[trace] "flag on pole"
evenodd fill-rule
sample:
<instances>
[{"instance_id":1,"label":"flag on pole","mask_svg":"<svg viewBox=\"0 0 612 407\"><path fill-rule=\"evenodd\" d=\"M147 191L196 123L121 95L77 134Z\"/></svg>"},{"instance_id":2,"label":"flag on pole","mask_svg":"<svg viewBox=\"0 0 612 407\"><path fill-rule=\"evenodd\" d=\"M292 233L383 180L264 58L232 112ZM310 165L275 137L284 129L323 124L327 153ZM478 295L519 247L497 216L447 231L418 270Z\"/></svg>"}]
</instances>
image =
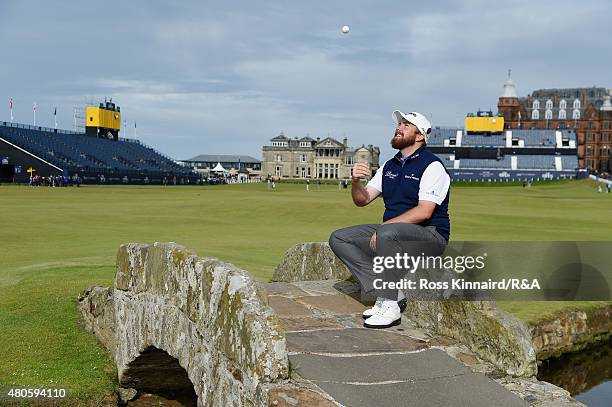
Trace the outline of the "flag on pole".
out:
<instances>
[{"instance_id":1,"label":"flag on pole","mask_svg":"<svg viewBox=\"0 0 612 407\"><path fill-rule=\"evenodd\" d=\"M35 101L33 104L34 123L34 126L36 126L36 114L37 104Z\"/></svg>"},{"instance_id":2,"label":"flag on pole","mask_svg":"<svg viewBox=\"0 0 612 407\"><path fill-rule=\"evenodd\" d=\"M58 126L57 121L57 107L55 107L54 114L54 118L55 128L56 130Z\"/></svg>"},{"instance_id":3,"label":"flag on pole","mask_svg":"<svg viewBox=\"0 0 612 407\"><path fill-rule=\"evenodd\" d=\"M11 96L10 101L10 120L12 124L13 121L13 100Z\"/></svg>"}]
</instances>

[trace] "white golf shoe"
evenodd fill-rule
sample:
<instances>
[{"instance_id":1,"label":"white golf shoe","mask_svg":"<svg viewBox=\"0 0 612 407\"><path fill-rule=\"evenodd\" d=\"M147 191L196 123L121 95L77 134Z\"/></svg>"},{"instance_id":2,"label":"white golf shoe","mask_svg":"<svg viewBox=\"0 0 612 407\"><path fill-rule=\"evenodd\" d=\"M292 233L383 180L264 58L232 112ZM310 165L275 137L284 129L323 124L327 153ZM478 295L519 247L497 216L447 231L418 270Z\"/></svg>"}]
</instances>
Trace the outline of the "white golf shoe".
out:
<instances>
[{"instance_id":1,"label":"white golf shoe","mask_svg":"<svg viewBox=\"0 0 612 407\"><path fill-rule=\"evenodd\" d=\"M381 297L377 297L376 301L373 307L370 308L365 310L362 314L363 318L368 318L375 314L381 307L385 299L386 298Z\"/></svg>"},{"instance_id":2,"label":"white golf shoe","mask_svg":"<svg viewBox=\"0 0 612 407\"><path fill-rule=\"evenodd\" d=\"M377 311L370 317L364 321L364 327L378 329L387 328L401 324L401 313L397 301L384 299Z\"/></svg>"},{"instance_id":3,"label":"white golf shoe","mask_svg":"<svg viewBox=\"0 0 612 407\"><path fill-rule=\"evenodd\" d=\"M362 317L365 319L370 317L374 315L378 310L381 306L385 299L384 297L377 297L376 304L375 302L374 306L364 311L363 310ZM407 301L404 297L404 299L397 301L400 311L400 313L403 313L407 306Z\"/></svg>"}]
</instances>

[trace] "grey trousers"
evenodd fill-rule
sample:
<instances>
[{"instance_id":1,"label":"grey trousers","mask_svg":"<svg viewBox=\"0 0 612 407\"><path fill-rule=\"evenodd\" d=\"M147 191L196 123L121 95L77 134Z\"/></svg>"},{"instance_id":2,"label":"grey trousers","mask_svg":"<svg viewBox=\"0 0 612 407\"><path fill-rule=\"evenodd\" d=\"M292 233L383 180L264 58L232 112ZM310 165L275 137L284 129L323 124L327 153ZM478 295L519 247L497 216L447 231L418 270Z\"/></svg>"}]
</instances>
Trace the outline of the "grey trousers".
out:
<instances>
[{"instance_id":1,"label":"grey trousers","mask_svg":"<svg viewBox=\"0 0 612 407\"><path fill-rule=\"evenodd\" d=\"M387 268L381 273L374 273L374 258L378 256L393 257L406 253L411 256L428 255L442 255L448 241L436 231L434 226L424 227L416 224L396 223L383 225L377 224L366 224L353 226L336 230L330 236L329 243L332 250L348 268L353 275L360 283L364 292L376 291L376 296L394 300L398 299L398 290L385 287L376 289L373 284L377 278L385 282L399 282L406 274L406 269L393 267ZM376 231L376 252L370 248L370 239Z\"/></svg>"}]
</instances>

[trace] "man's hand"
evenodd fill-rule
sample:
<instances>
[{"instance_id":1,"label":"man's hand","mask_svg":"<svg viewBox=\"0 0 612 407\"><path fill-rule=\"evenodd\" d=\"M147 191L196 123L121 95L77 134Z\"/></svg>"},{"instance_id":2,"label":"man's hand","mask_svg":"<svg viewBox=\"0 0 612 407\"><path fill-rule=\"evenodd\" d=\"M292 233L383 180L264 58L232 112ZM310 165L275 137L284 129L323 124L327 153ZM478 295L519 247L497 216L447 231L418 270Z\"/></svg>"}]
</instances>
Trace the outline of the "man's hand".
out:
<instances>
[{"instance_id":1,"label":"man's hand","mask_svg":"<svg viewBox=\"0 0 612 407\"><path fill-rule=\"evenodd\" d=\"M369 178L371 175L370 167L368 163L355 163L352 168L352 173L351 192L354 203L358 206L362 207L368 204L378 196L380 195L380 191L371 186L364 187L360 181L361 178Z\"/></svg>"},{"instance_id":2,"label":"man's hand","mask_svg":"<svg viewBox=\"0 0 612 407\"><path fill-rule=\"evenodd\" d=\"M376 252L376 233L375 231L370 240L370 248L371 248L373 252Z\"/></svg>"},{"instance_id":3,"label":"man's hand","mask_svg":"<svg viewBox=\"0 0 612 407\"><path fill-rule=\"evenodd\" d=\"M362 178L366 178L370 177L371 173L370 172L370 167L368 163L355 163L352 168L352 177L353 181L357 181Z\"/></svg>"}]
</instances>

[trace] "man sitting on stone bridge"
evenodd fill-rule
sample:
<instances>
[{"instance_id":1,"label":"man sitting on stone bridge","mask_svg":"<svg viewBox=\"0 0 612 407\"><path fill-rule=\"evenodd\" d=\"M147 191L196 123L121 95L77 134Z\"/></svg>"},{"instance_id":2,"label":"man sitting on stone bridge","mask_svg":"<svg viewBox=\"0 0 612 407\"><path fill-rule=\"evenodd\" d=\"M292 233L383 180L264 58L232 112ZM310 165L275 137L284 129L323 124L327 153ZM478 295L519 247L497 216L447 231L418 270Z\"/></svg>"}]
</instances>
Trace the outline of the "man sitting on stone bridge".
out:
<instances>
[{"instance_id":1,"label":"man sitting on stone bridge","mask_svg":"<svg viewBox=\"0 0 612 407\"><path fill-rule=\"evenodd\" d=\"M407 253L417 256L422 254L420 248L426 246L438 254L443 252L450 235L450 222L448 212L450 190L450 177L442 161L425 148L432 128L429 120L420 113L413 112L405 114L396 110L391 114L397 127L390 145L399 152L379 168L374 176L364 188L359 179L371 177L368 163L354 163L352 171L352 200L358 207L366 206L381 194L386 205L382 224L364 224L336 230L331 235L329 241L331 248L360 283L364 292L375 291L377 296L375 305L363 313L365 328L385 328L400 324L401 313L407 304L402 290L398 290L393 283L399 283L406 270L392 267L384 270L378 276L374 267L374 257L394 257L399 253Z\"/></svg>"}]
</instances>

